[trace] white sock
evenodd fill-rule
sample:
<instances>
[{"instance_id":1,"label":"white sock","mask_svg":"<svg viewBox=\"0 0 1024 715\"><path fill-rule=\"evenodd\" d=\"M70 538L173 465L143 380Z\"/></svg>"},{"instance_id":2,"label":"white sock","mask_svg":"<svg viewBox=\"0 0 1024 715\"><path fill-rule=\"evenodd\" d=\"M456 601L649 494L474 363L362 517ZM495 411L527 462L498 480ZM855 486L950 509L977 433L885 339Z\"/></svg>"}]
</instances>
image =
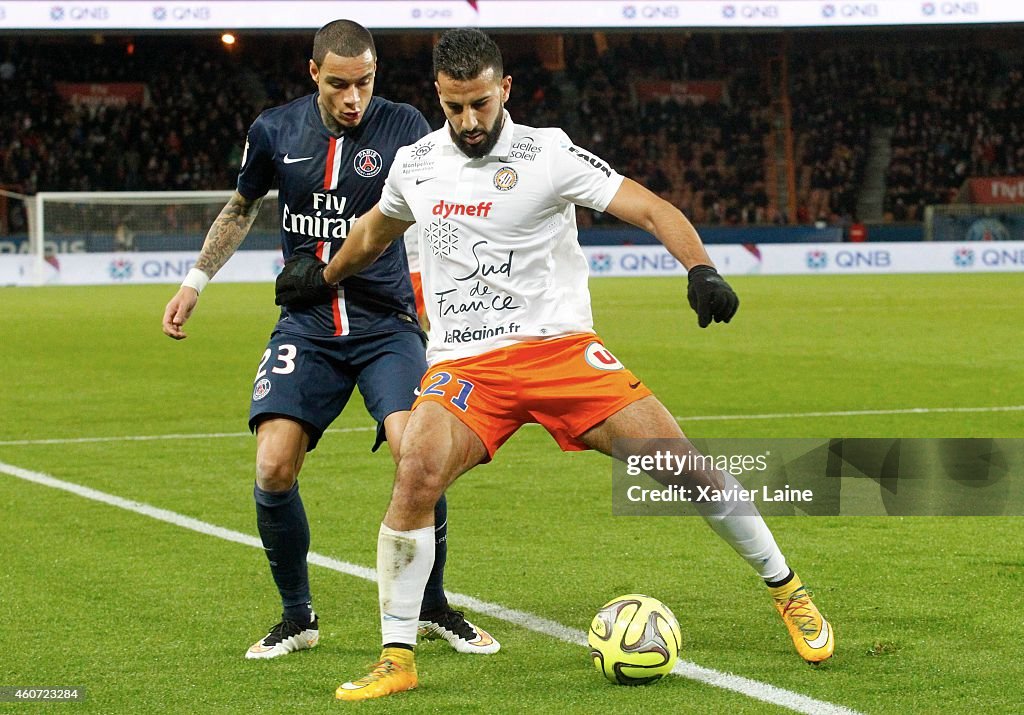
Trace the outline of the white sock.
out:
<instances>
[{"instance_id":1,"label":"white sock","mask_svg":"<svg viewBox=\"0 0 1024 715\"><path fill-rule=\"evenodd\" d=\"M738 553L758 574L761 578L770 581L780 580L788 575L789 569L785 559L766 523L754 505L748 502L731 502L705 502L697 504L698 509L710 527ZM725 490L743 488L731 474L723 472Z\"/></svg>"},{"instance_id":2,"label":"white sock","mask_svg":"<svg viewBox=\"0 0 1024 715\"><path fill-rule=\"evenodd\" d=\"M433 565L435 548L433 525L410 531L396 531L381 523L378 539L377 558L377 572L381 621L382 643L402 643L415 646L423 593Z\"/></svg>"}]
</instances>

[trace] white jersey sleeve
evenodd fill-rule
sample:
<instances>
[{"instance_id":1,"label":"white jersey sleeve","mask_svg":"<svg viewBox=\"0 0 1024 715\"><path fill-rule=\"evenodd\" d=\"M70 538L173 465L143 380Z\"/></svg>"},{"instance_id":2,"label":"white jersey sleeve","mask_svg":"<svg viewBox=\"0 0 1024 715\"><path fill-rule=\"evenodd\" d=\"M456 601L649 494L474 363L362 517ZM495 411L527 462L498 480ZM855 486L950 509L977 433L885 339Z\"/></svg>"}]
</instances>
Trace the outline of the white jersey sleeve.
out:
<instances>
[{"instance_id":1,"label":"white jersey sleeve","mask_svg":"<svg viewBox=\"0 0 1024 715\"><path fill-rule=\"evenodd\" d=\"M589 151L576 146L563 131L558 130L557 142L548 156L549 170L553 189L557 195L569 202L599 211L604 211L619 189L624 178L613 169L606 162Z\"/></svg>"},{"instance_id":2,"label":"white jersey sleeve","mask_svg":"<svg viewBox=\"0 0 1024 715\"><path fill-rule=\"evenodd\" d=\"M384 185L378 207L385 216L403 221L414 222L416 219L403 193L402 180L402 167L408 153L408 148L403 146L397 153Z\"/></svg>"}]
</instances>

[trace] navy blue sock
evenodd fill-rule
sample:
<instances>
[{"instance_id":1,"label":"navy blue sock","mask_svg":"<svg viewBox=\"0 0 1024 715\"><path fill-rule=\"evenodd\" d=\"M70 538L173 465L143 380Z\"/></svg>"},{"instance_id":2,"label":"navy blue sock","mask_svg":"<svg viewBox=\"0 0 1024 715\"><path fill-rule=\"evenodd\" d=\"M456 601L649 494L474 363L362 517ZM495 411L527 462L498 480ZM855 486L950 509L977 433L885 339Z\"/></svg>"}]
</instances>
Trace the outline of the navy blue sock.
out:
<instances>
[{"instance_id":1,"label":"navy blue sock","mask_svg":"<svg viewBox=\"0 0 1024 715\"><path fill-rule=\"evenodd\" d=\"M424 596L421 608L421 613L427 612L448 607L443 585L443 576L447 553L447 507L446 498L443 494L435 506L435 560L424 591Z\"/></svg>"},{"instance_id":2,"label":"navy blue sock","mask_svg":"<svg viewBox=\"0 0 1024 715\"><path fill-rule=\"evenodd\" d=\"M282 598L284 617L306 626L312 619L311 595L308 577L307 556L310 543L310 532L297 481L287 492L268 492L254 485L258 528L274 579Z\"/></svg>"}]
</instances>

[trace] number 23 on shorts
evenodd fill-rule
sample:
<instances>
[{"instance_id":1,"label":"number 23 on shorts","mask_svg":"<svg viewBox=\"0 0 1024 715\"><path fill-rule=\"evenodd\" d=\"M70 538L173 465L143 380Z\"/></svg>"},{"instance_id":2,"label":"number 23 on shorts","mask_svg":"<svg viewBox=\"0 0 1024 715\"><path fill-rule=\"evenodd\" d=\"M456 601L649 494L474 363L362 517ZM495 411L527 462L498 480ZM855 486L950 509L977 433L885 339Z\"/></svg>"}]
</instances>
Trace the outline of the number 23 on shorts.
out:
<instances>
[{"instance_id":1,"label":"number 23 on shorts","mask_svg":"<svg viewBox=\"0 0 1024 715\"><path fill-rule=\"evenodd\" d=\"M433 375L430 383L423 391L422 395L447 396L458 386L457 394L450 397L450 402L460 410L464 412L468 409L468 401L474 388L474 383L461 379L455 379L455 385L446 388L452 381L452 374L442 371Z\"/></svg>"}]
</instances>

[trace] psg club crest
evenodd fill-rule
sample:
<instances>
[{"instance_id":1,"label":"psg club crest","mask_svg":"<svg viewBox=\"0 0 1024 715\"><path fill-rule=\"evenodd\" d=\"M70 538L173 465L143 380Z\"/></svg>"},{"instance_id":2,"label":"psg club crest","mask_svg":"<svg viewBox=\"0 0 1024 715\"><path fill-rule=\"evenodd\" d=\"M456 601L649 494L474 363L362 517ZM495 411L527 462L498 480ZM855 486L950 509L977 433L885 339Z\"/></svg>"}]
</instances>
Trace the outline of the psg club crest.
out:
<instances>
[{"instance_id":1,"label":"psg club crest","mask_svg":"<svg viewBox=\"0 0 1024 715\"><path fill-rule=\"evenodd\" d=\"M370 178L377 175L381 170L383 163L381 156L373 149L364 149L357 154L354 160L353 165L356 173L365 178Z\"/></svg>"}]
</instances>

